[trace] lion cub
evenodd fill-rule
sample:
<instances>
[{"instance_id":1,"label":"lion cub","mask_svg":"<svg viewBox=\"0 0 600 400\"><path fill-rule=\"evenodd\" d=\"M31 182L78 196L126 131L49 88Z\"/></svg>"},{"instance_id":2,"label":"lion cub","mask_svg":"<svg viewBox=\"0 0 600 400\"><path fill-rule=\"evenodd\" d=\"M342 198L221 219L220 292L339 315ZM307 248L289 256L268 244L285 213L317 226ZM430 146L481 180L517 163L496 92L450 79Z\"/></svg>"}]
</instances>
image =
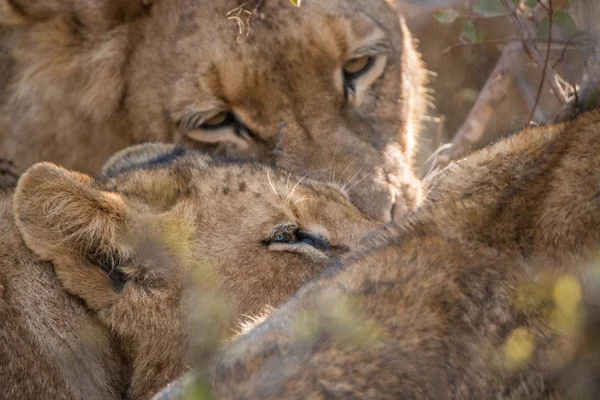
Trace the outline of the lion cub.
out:
<instances>
[{"instance_id":1,"label":"lion cub","mask_svg":"<svg viewBox=\"0 0 600 400\"><path fill-rule=\"evenodd\" d=\"M226 163L166 145L152 145L125 151L112 159L99 180L46 163L35 164L22 176L14 192L4 191L0 200L0 354L1 398L20 399L146 399L185 371L187 360L222 344L221 338L230 336L241 315L259 313L265 305L276 306L343 253L355 247L363 235L377 226L357 210L338 189L326 184L292 178L261 165Z\"/></svg>"},{"instance_id":2,"label":"lion cub","mask_svg":"<svg viewBox=\"0 0 600 400\"><path fill-rule=\"evenodd\" d=\"M314 399L337 398L374 399L483 399L566 398L568 387L561 381L563 368L579 356L578 344L593 346L580 338L585 322L583 282L577 279L587 271L584 262L597 255L600 244L600 118L599 110L584 114L572 122L529 129L448 166L428 182L428 200L404 223L375 239L326 276L311 283L256 328L225 350L213 366L210 377L214 399ZM182 395L181 385L173 385L159 399L175 399ZM583 369L573 372L584 377Z\"/></svg>"}]
</instances>

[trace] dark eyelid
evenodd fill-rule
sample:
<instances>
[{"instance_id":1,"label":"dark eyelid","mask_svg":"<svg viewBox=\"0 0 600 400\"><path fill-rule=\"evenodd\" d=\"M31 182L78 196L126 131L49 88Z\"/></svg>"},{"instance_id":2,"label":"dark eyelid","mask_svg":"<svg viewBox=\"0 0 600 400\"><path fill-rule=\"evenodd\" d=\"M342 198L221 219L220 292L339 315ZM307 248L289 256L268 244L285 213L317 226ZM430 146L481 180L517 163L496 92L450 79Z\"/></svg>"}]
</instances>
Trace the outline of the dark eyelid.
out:
<instances>
[{"instance_id":1,"label":"dark eyelid","mask_svg":"<svg viewBox=\"0 0 600 400\"><path fill-rule=\"evenodd\" d=\"M322 235L315 233L306 232L298 230L296 234L297 240L298 242L302 242L310 245L319 250L323 251L327 251L330 249L330 245L327 239Z\"/></svg>"},{"instance_id":2,"label":"dark eyelid","mask_svg":"<svg viewBox=\"0 0 600 400\"><path fill-rule=\"evenodd\" d=\"M356 58L364 56L376 56L389 53L390 49L390 45L385 41L380 41L368 44L357 49L353 54L353 58Z\"/></svg>"},{"instance_id":3,"label":"dark eyelid","mask_svg":"<svg viewBox=\"0 0 600 400\"><path fill-rule=\"evenodd\" d=\"M279 234L286 233L292 233L297 231L298 230L298 226L293 224L288 224L284 225L281 225L276 228L275 231L270 234L268 238L263 241L263 244L268 245L274 242L274 240Z\"/></svg>"}]
</instances>

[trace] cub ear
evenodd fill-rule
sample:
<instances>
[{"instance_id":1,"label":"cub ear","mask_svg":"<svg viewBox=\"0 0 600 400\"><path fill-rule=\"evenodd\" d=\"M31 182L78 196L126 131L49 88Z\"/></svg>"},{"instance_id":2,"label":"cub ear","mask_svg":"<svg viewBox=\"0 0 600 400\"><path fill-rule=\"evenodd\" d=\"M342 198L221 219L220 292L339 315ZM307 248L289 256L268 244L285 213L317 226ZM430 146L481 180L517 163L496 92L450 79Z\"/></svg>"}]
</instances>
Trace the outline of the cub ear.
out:
<instances>
[{"instance_id":1,"label":"cub ear","mask_svg":"<svg viewBox=\"0 0 600 400\"><path fill-rule=\"evenodd\" d=\"M94 308L100 307L120 290L124 283L124 275L119 269L118 261L126 258L126 249L122 243L132 218L132 213L118 194L107 192L97 188L89 176L69 171L49 163L38 163L27 170L20 179L13 198L13 209L17 226L27 246L44 260L53 262L58 276L66 289L83 298Z\"/></svg>"},{"instance_id":2,"label":"cub ear","mask_svg":"<svg viewBox=\"0 0 600 400\"><path fill-rule=\"evenodd\" d=\"M142 144L130 146L113 154L105 163L101 172L101 176L106 177L112 177L129 170L134 169L139 166L154 164L163 160L168 160L173 159L181 155L185 154L185 149L174 144L169 144L154 142L150 142Z\"/></svg>"},{"instance_id":3,"label":"cub ear","mask_svg":"<svg viewBox=\"0 0 600 400\"><path fill-rule=\"evenodd\" d=\"M154 0L132 0L122 1L102 0L98 1L78 0L46 0L42 1L34 0L0 0L0 25L15 25L30 24L50 19L61 15L69 15L81 26L93 29L111 28L121 23L129 22L143 13L147 13Z\"/></svg>"}]
</instances>

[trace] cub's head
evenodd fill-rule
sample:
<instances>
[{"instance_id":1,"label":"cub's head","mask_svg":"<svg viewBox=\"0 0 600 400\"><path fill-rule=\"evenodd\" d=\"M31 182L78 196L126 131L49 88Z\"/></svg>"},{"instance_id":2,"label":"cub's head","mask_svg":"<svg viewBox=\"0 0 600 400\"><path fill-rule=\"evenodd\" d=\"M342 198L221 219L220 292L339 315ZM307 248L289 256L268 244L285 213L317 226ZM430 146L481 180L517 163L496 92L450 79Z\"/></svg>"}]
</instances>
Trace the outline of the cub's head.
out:
<instances>
[{"instance_id":1,"label":"cub's head","mask_svg":"<svg viewBox=\"0 0 600 400\"><path fill-rule=\"evenodd\" d=\"M418 186L412 173L414 139L423 110L424 97L423 88L424 73L410 34L394 10L383 0L305 0L298 9L289 0L239 1L235 0L157 1L143 24L143 39L135 48L128 72L128 94L125 101L137 141L147 140L148 135L161 140L175 139L193 146L229 156L254 158L314 179L332 181L346 185L351 201L372 217L385 222L400 216L418 201Z\"/></svg>"},{"instance_id":2,"label":"cub's head","mask_svg":"<svg viewBox=\"0 0 600 400\"><path fill-rule=\"evenodd\" d=\"M186 285L195 283L225 299L231 312L229 327L243 314L259 313L265 305L275 306L292 295L300 286L322 271L326 265L357 245L361 237L376 226L354 207L340 191L330 185L289 176L256 164L228 164L166 145L149 145L127 150L113 158L107 166L103 177L97 180L47 163L36 164L21 177L15 193L13 204L16 222L27 245L43 259L53 262L57 275L68 291L84 299L92 309L101 309L117 301L125 293L141 286L144 290L168 292L177 297Z\"/></svg>"},{"instance_id":3,"label":"cub's head","mask_svg":"<svg viewBox=\"0 0 600 400\"><path fill-rule=\"evenodd\" d=\"M0 0L0 25L13 25L15 34L2 36L14 65L5 78L17 112L25 112L20 104L30 104L22 119L32 126L30 136L56 125L58 138L31 141L44 148L21 153L42 153L36 158L57 159L94 172L98 160L108 156L120 143L158 141L177 142L230 157L255 159L315 180L332 181L345 186L352 202L373 218L384 222L397 218L419 202L419 187L412 171L415 136L425 109L424 70L405 23L385 0L304 0L299 8L287 0L212 0L58 1ZM47 147L76 137L78 149L67 151L60 146L52 153Z\"/></svg>"}]
</instances>

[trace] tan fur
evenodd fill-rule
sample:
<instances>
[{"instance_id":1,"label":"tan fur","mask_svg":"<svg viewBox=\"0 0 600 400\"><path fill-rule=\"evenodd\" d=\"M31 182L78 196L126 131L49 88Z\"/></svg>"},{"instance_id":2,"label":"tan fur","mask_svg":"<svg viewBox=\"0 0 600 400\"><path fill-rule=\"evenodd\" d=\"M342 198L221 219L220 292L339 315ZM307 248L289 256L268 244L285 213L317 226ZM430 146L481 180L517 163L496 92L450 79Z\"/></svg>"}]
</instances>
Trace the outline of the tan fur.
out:
<instances>
[{"instance_id":1,"label":"tan fur","mask_svg":"<svg viewBox=\"0 0 600 400\"><path fill-rule=\"evenodd\" d=\"M351 200L370 216L387 222L419 204L420 192L412 168L416 137L425 107L424 83L426 75L408 29L384 0L305 0L298 9L287 0L264 0L251 19L249 34L239 37L237 22L224 16L243 2L235 0L167 1L87 1L78 0L60 1L0 0L0 97L0 157L11 159L23 170L36 161L50 161L95 175L108 155L130 144L150 141L179 142L229 156L257 159L295 173L347 185ZM342 64L365 50L380 55L371 75L347 101L342 86ZM193 114L208 119L217 112L230 110L253 132L251 136L231 130L201 132L185 128ZM249 1L244 8L253 12L256 2ZM242 27L248 27L242 14Z\"/></svg>"},{"instance_id":2,"label":"tan fur","mask_svg":"<svg viewBox=\"0 0 600 400\"><path fill-rule=\"evenodd\" d=\"M7 191L1 197L0 276L0 374L2 382L1 399L147 399L188 368L188 362L207 356L233 335L242 316L258 314L266 306L277 306L331 262L357 245L361 237L376 226L347 201L346 197L329 185L287 176L260 165L223 163L166 145L148 145L123 151L106 166L104 176L95 181L88 176L45 163L35 164L21 178L14 194ZM321 251L298 239L298 243L264 243L281 224L297 224L304 234L319 234L328 239L331 248Z\"/></svg>"},{"instance_id":3,"label":"tan fur","mask_svg":"<svg viewBox=\"0 0 600 400\"><path fill-rule=\"evenodd\" d=\"M386 399L409 398L419 399L464 398L482 399L567 398L567 388L561 384L562 367L576 356L580 332L575 319L562 328L556 316L563 312L555 288L544 286L553 274L573 280L583 273L585 264L600 247L600 110L584 114L573 122L530 129L450 165L428 181L428 197L423 207L407 217L406 222L374 238L340 268L333 268L328 275L308 285L260 325L227 349L210 370L214 398L285 399L327 398ZM159 399L179 399L186 390L173 384ZM570 292L566 301L577 300L578 294ZM579 369L573 372L585 379L586 371ZM511 339L519 344L510 348Z\"/></svg>"}]
</instances>

